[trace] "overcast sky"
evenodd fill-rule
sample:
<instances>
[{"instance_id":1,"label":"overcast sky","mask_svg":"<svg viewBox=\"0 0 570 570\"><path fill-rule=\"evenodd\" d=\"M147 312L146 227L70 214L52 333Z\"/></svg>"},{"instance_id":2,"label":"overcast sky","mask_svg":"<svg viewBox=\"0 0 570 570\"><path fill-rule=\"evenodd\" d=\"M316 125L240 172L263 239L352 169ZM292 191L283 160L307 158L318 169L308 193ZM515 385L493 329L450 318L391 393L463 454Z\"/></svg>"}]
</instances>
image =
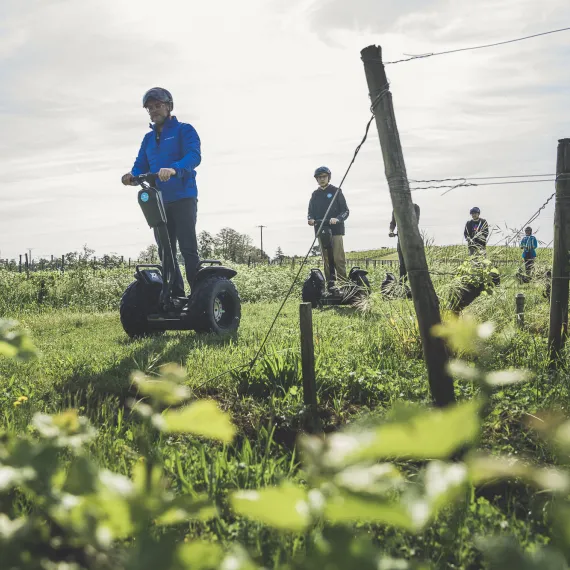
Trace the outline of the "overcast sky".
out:
<instances>
[{"instance_id":1,"label":"overcast sky","mask_svg":"<svg viewBox=\"0 0 570 570\"><path fill-rule=\"evenodd\" d=\"M257 225L264 224L264 247L271 255L279 245L286 254L304 254L313 236L306 222L307 203L316 185L312 174L323 163L333 170L333 184L340 181L369 117L369 98L359 50L371 44L382 45L385 62L405 55L432 52L505 40L570 25L569 0L391 0L218 0L214 2L183 0L0 0L0 162L3 174L0 189L0 257L14 257L32 247L34 257L78 250L86 243L100 254L111 252L133 257L153 240L137 202L135 189L122 186L119 177L130 169L149 122L140 100L147 88L162 85L173 93L177 118L194 125L202 140L202 163L198 168L199 207L198 229L214 233L225 226L250 234L259 245ZM408 174L411 179L555 173L557 139L570 136L570 33L564 32L509 45L387 66ZM470 207L477 205L491 224L521 226L554 190L554 183L459 188L441 197L441 189L418 192L413 196L422 209L420 226L439 244L459 243ZM343 187L350 210L345 243L346 250L375 248L392 243L387 236L391 207L375 125ZM541 241L552 240L552 202L535 223Z\"/></svg>"}]
</instances>

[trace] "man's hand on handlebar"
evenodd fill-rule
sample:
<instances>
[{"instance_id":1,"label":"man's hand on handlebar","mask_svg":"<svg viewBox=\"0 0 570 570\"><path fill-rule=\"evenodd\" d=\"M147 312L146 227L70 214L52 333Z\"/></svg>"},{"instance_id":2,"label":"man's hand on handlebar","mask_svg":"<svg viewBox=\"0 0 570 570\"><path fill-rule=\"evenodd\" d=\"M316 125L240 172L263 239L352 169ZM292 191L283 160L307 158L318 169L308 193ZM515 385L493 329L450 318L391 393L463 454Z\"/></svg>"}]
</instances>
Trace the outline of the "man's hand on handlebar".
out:
<instances>
[{"instance_id":1,"label":"man's hand on handlebar","mask_svg":"<svg viewBox=\"0 0 570 570\"><path fill-rule=\"evenodd\" d=\"M396 234L392 231L390 231L389 235L388 233L389 237L391 237L392 238L396 236Z\"/></svg>"},{"instance_id":2,"label":"man's hand on handlebar","mask_svg":"<svg viewBox=\"0 0 570 570\"><path fill-rule=\"evenodd\" d=\"M164 182L168 181L171 177L176 175L176 171L172 168L161 168L158 173L158 177L160 181Z\"/></svg>"},{"instance_id":3,"label":"man's hand on handlebar","mask_svg":"<svg viewBox=\"0 0 570 570\"><path fill-rule=\"evenodd\" d=\"M315 225L315 220L311 219L308 220L308 225L313 226Z\"/></svg>"},{"instance_id":4,"label":"man's hand on handlebar","mask_svg":"<svg viewBox=\"0 0 570 570\"><path fill-rule=\"evenodd\" d=\"M121 181L123 185L137 185L134 181L134 177L130 171L122 176Z\"/></svg>"},{"instance_id":5,"label":"man's hand on handlebar","mask_svg":"<svg viewBox=\"0 0 570 570\"><path fill-rule=\"evenodd\" d=\"M340 221L336 218L331 218L330 220L330 224L334 225L338 223Z\"/></svg>"}]
</instances>

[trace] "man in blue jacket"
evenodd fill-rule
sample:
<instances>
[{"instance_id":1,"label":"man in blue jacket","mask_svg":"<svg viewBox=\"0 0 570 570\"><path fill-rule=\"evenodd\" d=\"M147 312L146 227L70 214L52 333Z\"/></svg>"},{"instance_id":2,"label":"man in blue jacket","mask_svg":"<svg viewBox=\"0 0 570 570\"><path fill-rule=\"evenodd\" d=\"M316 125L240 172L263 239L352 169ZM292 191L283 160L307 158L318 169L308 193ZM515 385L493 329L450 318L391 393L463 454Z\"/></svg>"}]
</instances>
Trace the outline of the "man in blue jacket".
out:
<instances>
[{"instance_id":1,"label":"man in blue jacket","mask_svg":"<svg viewBox=\"0 0 570 570\"><path fill-rule=\"evenodd\" d=\"M148 111L152 124L149 125L152 130L144 136L137 158L131 171L122 176L122 184L131 186L134 176L147 173L158 173L158 187L161 191L167 218L167 228L174 255L176 276L172 295L181 297L185 296L183 279L176 258L177 242L185 263L186 277L190 285L194 279L199 261L196 233L197 199L196 174L195 169L201 162L201 150L199 137L195 129L189 124L179 122L176 117L171 115L173 108L173 98L169 91L157 86L147 91L143 97L143 107ZM155 236L160 252L161 246L156 230Z\"/></svg>"}]
</instances>

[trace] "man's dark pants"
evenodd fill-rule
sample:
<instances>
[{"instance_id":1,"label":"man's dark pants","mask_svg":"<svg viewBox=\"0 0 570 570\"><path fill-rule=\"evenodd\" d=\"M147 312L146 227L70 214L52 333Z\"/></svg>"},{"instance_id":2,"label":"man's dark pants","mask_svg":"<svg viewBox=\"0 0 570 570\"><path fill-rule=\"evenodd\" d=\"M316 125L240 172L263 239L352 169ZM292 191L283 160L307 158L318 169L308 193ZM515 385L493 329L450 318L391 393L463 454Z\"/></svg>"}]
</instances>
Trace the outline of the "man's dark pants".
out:
<instances>
[{"instance_id":1,"label":"man's dark pants","mask_svg":"<svg viewBox=\"0 0 570 570\"><path fill-rule=\"evenodd\" d=\"M196 227L197 209L197 198L186 198L165 204L167 226L170 242L174 253L175 267L175 280L172 291L173 296L185 296L183 280L178 262L176 258L177 242L184 260L187 280L190 285L196 274L199 260L197 249ZM158 235L155 229L155 237L160 253L162 249Z\"/></svg>"}]
</instances>

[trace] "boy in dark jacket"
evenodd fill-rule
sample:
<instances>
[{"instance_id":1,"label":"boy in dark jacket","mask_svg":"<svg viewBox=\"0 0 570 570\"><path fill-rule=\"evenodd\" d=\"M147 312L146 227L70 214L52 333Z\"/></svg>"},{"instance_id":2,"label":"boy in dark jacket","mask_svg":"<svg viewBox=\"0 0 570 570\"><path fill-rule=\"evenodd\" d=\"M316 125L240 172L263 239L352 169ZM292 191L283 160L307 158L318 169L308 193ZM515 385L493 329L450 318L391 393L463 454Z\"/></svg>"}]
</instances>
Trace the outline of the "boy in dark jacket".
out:
<instances>
[{"instance_id":1,"label":"boy in dark jacket","mask_svg":"<svg viewBox=\"0 0 570 570\"><path fill-rule=\"evenodd\" d=\"M329 226L332 233L332 247L335 273L331 272L328 256L323 245L321 235L318 237L323 257L325 277L329 284L336 279L346 280L347 276L346 269L346 263L343 239L345 232L344 222L349 217L349 210L343 194L340 189L325 221L324 227ZM308 209L308 224L314 227L317 232L332 200L337 191L336 187L330 184L331 172L327 167L323 166L316 169L314 176L320 187L312 193Z\"/></svg>"},{"instance_id":2,"label":"boy in dark jacket","mask_svg":"<svg viewBox=\"0 0 570 570\"><path fill-rule=\"evenodd\" d=\"M465 224L464 235L467 241L469 255L480 254L484 254L486 250L486 246L489 234L489 229L487 221L484 219L480 218L480 209L477 207L473 207L470 211L472 218Z\"/></svg>"},{"instance_id":3,"label":"boy in dark jacket","mask_svg":"<svg viewBox=\"0 0 570 570\"><path fill-rule=\"evenodd\" d=\"M397 247L397 251L399 260L400 276L400 280L403 280L407 278L407 270L404 259L399 240L398 238ZM393 232L396 228L396 223L395 216L393 210L392 215L389 227L389 237L394 237L397 235ZM416 220L419 224L420 214L420 207L414 203L414 208L416 216Z\"/></svg>"},{"instance_id":4,"label":"boy in dark jacket","mask_svg":"<svg viewBox=\"0 0 570 570\"><path fill-rule=\"evenodd\" d=\"M176 117L171 115L173 108L173 98L168 90L156 87L147 91L143 97L143 106L149 113L152 129L143 139L139 152L132 169L122 177L122 183L126 185L132 184L133 176L149 173L158 173L158 188L161 192L166 212L168 233L174 256L176 277L172 292L175 297L184 297L184 283L176 257L176 245L178 241L185 266L187 279L190 285L194 278L199 260L197 249L196 226L197 206L196 167L201 163L201 149L200 140L195 129L189 124L179 122ZM155 238L161 252L158 235L155 231Z\"/></svg>"},{"instance_id":5,"label":"boy in dark jacket","mask_svg":"<svg viewBox=\"0 0 570 570\"><path fill-rule=\"evenodd\" d=\"M532 228L529 226L525 228L525 237L523 237L520 244L520 248L522 249L522 255L525 265L526 272L527 276L530 276L534 266L534 262L536 257L536 250L538 246L536 237L532 235Z\"/></svg>"}]
</instances>

